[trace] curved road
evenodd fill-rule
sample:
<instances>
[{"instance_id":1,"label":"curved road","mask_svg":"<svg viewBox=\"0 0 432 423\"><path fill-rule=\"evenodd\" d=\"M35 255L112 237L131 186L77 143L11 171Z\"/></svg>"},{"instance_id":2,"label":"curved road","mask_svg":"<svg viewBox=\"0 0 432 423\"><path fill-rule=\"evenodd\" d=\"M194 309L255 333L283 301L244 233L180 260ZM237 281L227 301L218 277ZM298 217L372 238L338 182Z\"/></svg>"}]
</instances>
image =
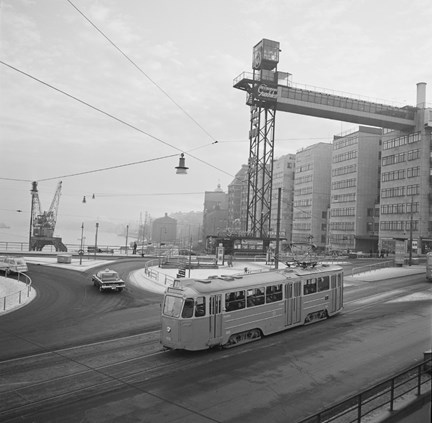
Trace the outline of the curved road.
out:
<instances>
[{"instance_id":1,"label":"curved road","mask_svg":"<svg viewBox=\"0 0 432 423\"><path fill-rule=\"evenodd\" d=\"M112 422L116 421L141 422L260 422L264 421L293 423L423 359L422 352L430 348L432 288L423 275L376 282L355 281L345 289L345 308L342 314L327 321L273 335L257 342L228 350L191 353L161 350L158 341L160 296L130 286L121 294L102 294L91 285L90 277L94 270L86 273L67 272L53 268L31 267L30 274L41 295L28 306L0 318L2 347L0 358L0 420L7 422ZM113 265L125 278L130 270L142 267L142 262L122 262Z\"/></svg>"},{"instance_id":2,"label":"curved road","mask_svg":"<svg viewBox=\"0 0 432 423\"><path fill-rule=\"evenodd\" d=\"M64 347L140 333L144 331L157 329L160 325L159 315L161 296L135 287L131 283L122 294L112 292L100 293L91 283L91 275L101 268L108 267L104 265L82 272L29 264L29 275L32 279L33 286L37 291L37 297L26 306L0 317L1 328L0 333L0 360L18 357ZM130 272L144 267L144 261L123 259L108 266L117 270L122 278L127 279Z\"/></svg>"}]
</instances>

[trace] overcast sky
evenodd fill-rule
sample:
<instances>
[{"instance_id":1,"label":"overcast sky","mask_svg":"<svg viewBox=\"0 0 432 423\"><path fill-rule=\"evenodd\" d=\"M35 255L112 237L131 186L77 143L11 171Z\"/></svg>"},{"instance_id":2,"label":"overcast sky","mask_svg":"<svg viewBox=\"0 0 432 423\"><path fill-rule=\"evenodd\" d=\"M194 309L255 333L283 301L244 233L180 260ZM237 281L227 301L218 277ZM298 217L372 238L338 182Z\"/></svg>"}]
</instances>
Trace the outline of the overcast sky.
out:
<instances>
[{"instance_id":1,"label":"overcast sky","mask_svg":"<svg viewBox=\"0 0 432 423\"><path fill-rule=\"evenodd\" d=\"M0 0L0 157L0 223L29 225L31 180L38 181L42 209L48 210L59 180L63 181L58 221L106 219L115 222L138 220L141 212L149 212L153 218L177 211L202 211L204 192L214 190L219 183L224 191L248 156L249 109L245 103L245 92L233 89L232 80L243 71L252 71L252 47L263 38L279 41L281 48L278 70L292 73L292 82L352 94L391 104L416 105L416 82L427 82L427 102L432 103L432 43L431 34L432 2L428 0L261 0L156 0ZM334 135L357 127L352 124L278 112L276 118L275 158L318 142L331 142ZM177 176L175 171L181 151L185 153L188 176ZM82 14L110 39L136 66L126 59ZM143 163L102 171L97 170L136 162ZM88 201L82 204L84 194Z\"/></svg>"}]
</instances>

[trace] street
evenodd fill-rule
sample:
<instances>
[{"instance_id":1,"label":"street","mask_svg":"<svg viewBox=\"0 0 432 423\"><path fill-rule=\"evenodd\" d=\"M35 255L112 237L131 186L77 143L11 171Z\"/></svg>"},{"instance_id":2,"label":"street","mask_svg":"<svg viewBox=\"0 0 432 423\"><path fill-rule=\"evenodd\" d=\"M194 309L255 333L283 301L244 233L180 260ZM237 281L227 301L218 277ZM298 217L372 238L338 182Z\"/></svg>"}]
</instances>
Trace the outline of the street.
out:
<instances>
[{"instance_id":1,"label":"street","mask_svg":"<svg viewBox=\"0 0 432 423\"><path fill-rule=\"evenodd\" d=\"M89 287L88 275L63 271L61 279L57 270L39 266L31 269L34 285L45 284L46 293L37 298L28 306L2 318L1 342L8 348L1 350L2 360L0 367L1 404L0 414L2 421L71 422L81 421L108 422L120 418L127 421L162 422L260 422L265 419L273 422L296 422L422 359L422 352L430 348L432 288L421 275L376 282L351 281L345 289L345 308L341 315L319 323L283 332L244 346L228 350L215 350L192 353L162 350L158 340L159 296L145 291L116 295L111 293L103 295ZM117 270L126 272L127 264L121 263ZM72 300L75 305L71 308L65 306Z\"/></svg>"}]
</instances>

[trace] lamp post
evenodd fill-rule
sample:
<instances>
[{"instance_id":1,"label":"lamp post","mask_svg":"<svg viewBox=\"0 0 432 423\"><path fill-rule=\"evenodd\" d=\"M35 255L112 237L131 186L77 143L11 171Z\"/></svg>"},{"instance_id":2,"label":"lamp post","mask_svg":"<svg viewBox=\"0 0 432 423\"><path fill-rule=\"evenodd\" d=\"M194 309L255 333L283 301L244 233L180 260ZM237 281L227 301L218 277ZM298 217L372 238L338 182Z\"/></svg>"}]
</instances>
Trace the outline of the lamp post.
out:
<instances>
[{"instance_id":1,"label":"lamp post","mask_svg":"<svg viewBox=\"0 0 432 423\"><path fill-rule=\"evenodd\" d=\"M128 235L129 225L127 225L126 228L126 246L125 244L126 255L128 255Z\"/></svg>"},{"instance_id":2,"label":"lamp post","mask_svg":"<svg viewBox=\"0 0 432 423\"><path fill-rule=\"evenodd\" d=\"M413 265L412 264L412 255L413 235L413 194L411 197L411 204L410 223L409 242L409 266Z\"/></svg>"},{"instance_id":3,"label":"lamp post","mask_svg":"<svg viewBox=\"0 0 432 423\"><path fill-rule=\"evenodd\" d=\"M96 226L95 239L95 244L94 257L96 260L96 255L98 247L97 246L97 242L98 232L99 224L100 223L96 222Z\"/></svg>"},{"instance_id":4,"label":"lamp post","mask_svg":"<svg viewBox=\"0 0 432 423\"><path fill-rule=\"evenodd\" d=\"M162 227L161 225L160 230L160 239L159 237L160 243L160 249L162 246L162 229L164 229L164 233L166 233L166 227Z\"/></svg>"},{"instance_id":5,"label":"lamp post","mask_svg":"<svg viewBox=\"0 0 432 423\"><path fill-rule=\"evenodd\" d=\"M190 236L189 253L189 261L188 272L188 276L190 279L191 265L191 257L192 241L192 237Z\"/></svg>"},{"instance_id":6,"label":"lamp post","mask_svg":"<svg viewBox=\"0 0 432 423\"><path fill-rule=\"evenodd\" d=\"M81 236L80 251L80 255L79 253L80 259L80 265L82 264L83 248L83 236L84 224L82 221L81 232Z\"/></svg>"},{"instance_id":7,"label":"lamp post","mask_svg":"<svg viewBox=\"0 0 432 423\"><path fill-rule=\"evenodd\" d=\"M276 237L276 242L275 255L274 259L275 269L278 269L279 259L279 246L280 226L280 222L281 202L281 188L278 188L278 195L277 216Z\"/></svg>"}]
</instances>

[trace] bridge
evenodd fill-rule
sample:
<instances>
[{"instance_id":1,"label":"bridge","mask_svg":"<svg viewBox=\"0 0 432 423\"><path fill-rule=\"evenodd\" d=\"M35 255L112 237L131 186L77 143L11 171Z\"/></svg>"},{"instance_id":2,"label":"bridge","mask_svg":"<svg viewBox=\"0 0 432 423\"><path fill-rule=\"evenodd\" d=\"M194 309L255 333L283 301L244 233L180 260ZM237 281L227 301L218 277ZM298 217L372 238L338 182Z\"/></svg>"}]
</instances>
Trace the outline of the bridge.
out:
<instances>
[{"instance_id":1,"label":"bridge","mask_svg":"<svg viewBox=\"0 0 432 423\"><path fill-rule=\"evenodd\" d=\"M413 131L415 126L415 107L411 106L398 107L342 95L328 93L300 87L300 86L289 81L287 73L275 71L272 76L271 81L258 73L244 72L234 79L233 86L238 89L257 94L257 98L267 102L273 101L276 110L293 113L365 125L404 131ZM247 104L249 99L248 95Z\"/></svg>"}]
</instances>

